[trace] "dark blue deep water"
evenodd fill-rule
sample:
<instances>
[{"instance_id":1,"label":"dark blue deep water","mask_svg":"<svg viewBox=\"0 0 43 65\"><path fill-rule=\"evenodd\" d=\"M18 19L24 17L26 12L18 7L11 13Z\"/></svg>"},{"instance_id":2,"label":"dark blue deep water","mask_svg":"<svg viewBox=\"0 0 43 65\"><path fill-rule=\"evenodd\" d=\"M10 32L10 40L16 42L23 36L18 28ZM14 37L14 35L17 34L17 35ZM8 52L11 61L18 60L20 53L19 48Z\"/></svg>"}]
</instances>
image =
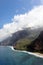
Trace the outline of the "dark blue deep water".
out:
<instances>
[{"instance_id":1,"label":"dark blue deep water","mask_svg":"<svg viewBox=\"0 0 43 65\"><path fill-rule=\"evenodd\" d=\"M0 65L43 65L43 59L41 58L36 57L32 55L22 52L13 51L11 48L5 46L1 46L0 49Z\"/></svg>"}]
</instances>

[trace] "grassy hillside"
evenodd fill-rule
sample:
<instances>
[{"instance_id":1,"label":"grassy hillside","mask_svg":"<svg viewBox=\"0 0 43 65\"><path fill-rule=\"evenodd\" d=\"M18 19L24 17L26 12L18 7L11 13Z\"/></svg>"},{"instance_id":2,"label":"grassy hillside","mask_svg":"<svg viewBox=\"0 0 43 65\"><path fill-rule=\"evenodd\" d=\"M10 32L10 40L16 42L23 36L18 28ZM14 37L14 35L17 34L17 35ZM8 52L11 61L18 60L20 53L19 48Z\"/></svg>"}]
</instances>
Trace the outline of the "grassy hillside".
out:
<instances>
[{"instance_id":1,"label":"grassy hillside","mask_svg":"<svg viewBox=\"0 0 43 65\"><path fill-rule=\"evenodd\" d=\"M27 45L28 45L33 41L30 39L22 39L18 41L17 42L16 44L15 47L17 50L27 50Z\"/></svg>"}]
</instances>

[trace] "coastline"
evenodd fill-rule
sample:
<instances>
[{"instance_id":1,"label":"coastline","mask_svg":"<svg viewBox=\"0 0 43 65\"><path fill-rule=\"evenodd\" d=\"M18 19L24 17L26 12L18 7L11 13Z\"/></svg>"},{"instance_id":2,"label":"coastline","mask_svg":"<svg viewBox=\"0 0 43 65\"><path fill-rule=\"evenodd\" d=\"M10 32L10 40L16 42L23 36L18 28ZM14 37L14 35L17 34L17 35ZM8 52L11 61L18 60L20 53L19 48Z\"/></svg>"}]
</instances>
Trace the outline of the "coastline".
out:
<instances>
[{"instance_id":1,"label":"coastline","mask_svg":"<svg viewBox=\"0 0 43 65\"><path fill-rule=\"evenodd\" d=\"M13 46L8 46L13 50L14 52L14 50Z\"/></svg>"},{"instance_id":2,"label":"coastline","mask_svg":"<svg viewBox=\"0 0 43 65\"><path fill-rule=\"evenodd\" d=\"M13 51L22 52L27 53L31 55L33 55L40 58L43 58L43 54L39 53L36 53L25 51L16 50L12 47L14 46L9 46Z\"/></svg>"}]
</instances>

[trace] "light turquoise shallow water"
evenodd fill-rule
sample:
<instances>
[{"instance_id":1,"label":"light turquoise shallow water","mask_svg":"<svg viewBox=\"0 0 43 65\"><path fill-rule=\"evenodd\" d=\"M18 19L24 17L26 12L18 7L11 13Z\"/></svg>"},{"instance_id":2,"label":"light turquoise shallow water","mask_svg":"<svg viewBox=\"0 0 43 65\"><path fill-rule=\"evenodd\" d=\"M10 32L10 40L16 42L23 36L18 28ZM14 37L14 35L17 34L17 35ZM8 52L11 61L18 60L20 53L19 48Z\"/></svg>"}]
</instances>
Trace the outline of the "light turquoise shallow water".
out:
<instances>
[{"instance_id":1,"label":"light turquoise shallow water","mask_svg":"<svg viewBox=\"0 0 43 65\"><path fill-rule=\"evenodd\" d=\"M0 49L0 65L43 65L43 59L41 58L36 57L32 55L22 52L13 51L11 48L5 46L1 46Z\"/></svg>"}]
</instances>

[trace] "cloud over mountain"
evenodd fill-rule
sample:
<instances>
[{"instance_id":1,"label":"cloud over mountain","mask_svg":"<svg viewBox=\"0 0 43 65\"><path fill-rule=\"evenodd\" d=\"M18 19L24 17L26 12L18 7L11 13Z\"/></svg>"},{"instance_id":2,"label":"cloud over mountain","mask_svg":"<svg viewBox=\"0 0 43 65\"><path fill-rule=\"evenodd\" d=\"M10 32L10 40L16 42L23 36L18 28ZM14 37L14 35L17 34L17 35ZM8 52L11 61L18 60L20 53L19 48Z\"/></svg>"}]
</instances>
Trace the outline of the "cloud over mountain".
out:
<instances>
[{"instance_id":1,"label":"cloud over mountain","mask_svg":"<svg viewBox=\"0 0 43 65\"><path fill-rule=\"evenodd\" d=\"M30 11L25 13L26 14L15 15L12 20L12 23L10 23L3 25L3 27L4 28L0 29L0 40L1 40L6 37L10 35L12 34L10 33L13 33L19 30L21 30L25 28L31 27L32 29L32 27L37 28L39 25L40 27L43 26L43 6L38 6L36 7L35 7L31 10Z\"/></svg>"}]
</instances>

